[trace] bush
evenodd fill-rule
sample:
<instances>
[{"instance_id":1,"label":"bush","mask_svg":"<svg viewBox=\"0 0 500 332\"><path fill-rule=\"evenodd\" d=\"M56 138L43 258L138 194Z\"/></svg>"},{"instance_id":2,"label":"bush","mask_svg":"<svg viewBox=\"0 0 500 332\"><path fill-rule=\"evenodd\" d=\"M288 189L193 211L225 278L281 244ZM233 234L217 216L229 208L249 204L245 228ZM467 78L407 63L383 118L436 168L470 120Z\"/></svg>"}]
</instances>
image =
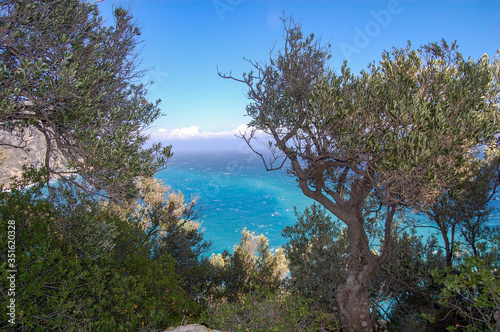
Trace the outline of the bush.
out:
<instances>
[{"instance_id":1,"label":"bush","mask_svg":"<svg viewBox=\"0 0 500 332\"><path fill-rule=\"evenodd\" d=\"M175 192L160 180L152 178L140 178L135 180L138 197L127 206L106 202L105 206L107 210L120 216L136 228L137 232L142 233L142 238L141 242L146 243L151 247L150 253L154 259L170 255L175 261L175 272L185 280L184 289L193 297L199 298L202 292L202 288L206 281L206 275L209 263L204 256L211 246L211 242L204 240L201 225L197 220L196 198L190 202L186 202L182 192Z\"/></svg>"},{"instance_id":2,"label":"bush","mask_svg":"<svg viewBox=\"0 0 500 332\"><path fill-rule=\"evenodd\" d=\"M442 319L445 315L441 314L438 302L439 286L432 278L432 271L437 268L443 268L446 262L435 237L430 235L425 242L422 236L418 236L414 228L409 232L395 230L392 237L391 251L387 260L379 270L372 283L372 298L378 303L379 317L390 321L392 327L396 327L405 331L419 330L420 331L437 330L435 322L430 326L428 321L424 318L433 315Z\"/></svg>"},{"instance_id":3,"label":"bush","mask_svg":"<svg viewBox=\"0 0 500 332\"><path fill-rule=\"evenodd\" d=\"M458 314L463 320L454 326L447 328L452 331L458 330L473 331L492 331L500 329L500 277L497 271L491 269L486 260L475 256L464 259L463 263L454 271L450 269L441 272L437 271L434 274L438 282L442 283L443 287L441 290L439 302L453 313Z\"/></svg>"},{"instance_id":4,"label":"bush","mask_svg":"<svg viewBox=\"0 0 500 332\"><path fill-rule=\"evenodd\" d=\"M440 286L434 282L431 273L434 268L443 267L445 263L443 255L438 248L436 239L431 237L425 242L421 236L417 236L414 230L409 233L394 228L392 239L392 247L388 259L371 281L370 298L377 313L377 318L386 322L388 326L406 331L439 330L443 325L430 326L429 322L425 317L433 316L442 319L446 327L448 322L443 319L446 315L441 309L437 301ZM301 214L297 214L298 219L295 225L286 227L282 234L289 240L285 246L286 257L289 261L290 275L288 290L310 300L314 305L324 311L333 312L336 306L336 288L344 279L348 255L346 234L339 222L331 218L324 209L315 204ZM368 234L372 235L381 231L376 218L366 225ZM372 249L376 250L383 242L378 245L374 244Z\"/></svg>"},{"instance_id":5,"label":"bush","mask_svg":"<svg viewBox=\"0 0 500 332\"><path fill-rule=\"evenodd\" d=\"M0 193L0 245L6 249L8 239L4 232L10 220L15 221L16 317L17 325L13 327L6 322L1 324L0 328L10 328L15 331L57 329L66 331L127 330L145 330L155 328L163 328L180 323L183 317L198 313L199 307L183 292L181 279L174 272L174 260L167 255L154 260L150 256L150 247L142 241L145 234L126 221L104 213L97 204L79 200L76 194L69 198L66 205L56 204L44 197L39 187L27 190ZM0 287L2 307L6 306L8 284L7 253L2 250L0 254L2 263ZM87 243L102 244L88 254L81 238L80 231L97 241ZM94 234L84 231L100 224L111 225L109 234ZM98 241L102 235L106 236L106 241ZM112 244L104 245L111 240Z\"/></svg>"},{"instance_id":6,"label":"bush","mask_svg":"<svg viewBox=\"0 0 500 332\"><path fill-rule=\"evenodd\" d=\"M244 331L334 331L340 331L340 324L338 318L333 314L319 310L315 310L310 306L311 302L298 295L294 295L287 293L277 295L270 292L265 292L256 290L256 292L242 295L240 299L233 303L226 302L209 307L203 317L203 323L215 329L224 330L235 332Z\"/></svg>"},{"instance_id":7,"label":"bush","mask_svg":"<svg viewBox=\"0 0 500 332\"><path fill-rule=\"evenodd\" d=\"M210 258L210 272L211 277L208 286L211 299L228 301L233 302L238 300L241 294L248 294L254 292L257 284L263 290L274 293L278 293L284 277L287 272L287 262L282 250L278 249L273 255L269 247L269 241L264 235L256 236L254 232L250 232L245 229L242 232L241 242L238 245L234 246L232 254L226 251L222 254L217 255L213 254Z\"/></svg>"},{"instance_id":8,"label":"bush","mask_svg":"<svg viewBox=\"0 0 500 332\"><path fill-rule=\"evenodd\" d=\"M286 256L289 262L290 275L289 286L291 291L300 293L304 297L312 300L317 306L330 311L336 306L335 294L337 287L345 278L344 276L347 264L347 237L338 220L332 220L325 210L315 203L301 214L296 211L297 221L295 225L286 227L281 234L289 240L284 247Z\"/></svg>"}]
</instances>

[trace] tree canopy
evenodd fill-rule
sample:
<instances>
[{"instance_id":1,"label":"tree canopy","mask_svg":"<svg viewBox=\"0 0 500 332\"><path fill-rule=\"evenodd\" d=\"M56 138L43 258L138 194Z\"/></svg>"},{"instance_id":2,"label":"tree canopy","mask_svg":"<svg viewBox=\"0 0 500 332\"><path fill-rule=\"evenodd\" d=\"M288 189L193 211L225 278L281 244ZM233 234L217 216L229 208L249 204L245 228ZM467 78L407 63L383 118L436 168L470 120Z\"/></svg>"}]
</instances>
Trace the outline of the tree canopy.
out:
<instances>
[{"instance_id":1,"label":"tree canopy","mask_svg":"<svg viewBox=\"0 0 500 332\"><path fill-rule=\"evenodd\" d=\"M170 155L170 147L163 147L159 144L144 148L147 137L143 131L162 114L157 102L151 103L146 100L146 87L137 82L143 73L138 68L136 48L139 42L140 31L127 11L119 7L114 10L114 23L107 27L98 14L97 6L77 0L19 1L1 0L0 5L0 108L0 131L11 134L13 140L0 140L0 146L23 149L31 133L41 133L45 143L43 166L48 168L51 174L69 180L70 175L79 175L75 183L90 192L103 194L115 200L120 200L129 195L132 181L137 176L150 176L165 166L166 160ZM63 169L54 166L59 162L66 164Z\"/></svg>"},{"instance_id":2,"label":"tree canopy","mask_svg":"<svg viewBox=\"0 0 500 332\"><path fill-rule=\"evenodd\" d=\"M110 27L101 20L96 6L81 0L0 0L0 149L30 150L30 140L44 139L42 169L28 168L20 178L14 178L10 190L0 191L0 227L10 232L0 232L0 245L10 250L0 252L0 294L11 292L13 272L19 289L14 299L19 310L8 312L12 320L0 326L16 330L52 328L66 330L157 330L192 319L206 321L212 327L237 331L338 330L339 317L345 331L365 331L389 328L419 330L431 321L434 329L462 327L468 329L500 327L498 272L500 258L498 230L491 231L484 227L492 210L487 205L498 189L500 62L485 55L477 60L463 57L456 44L438 43L383 52L381 61L354 75L345 62L338 72L330 68L330 48L303 34L300 26L285 18L284 48L272 52L268 63L252 62L254 70L240 79L220 74L246 84L251 102L247 108L253 130L242 138L266 160L253 144L258 129L270 135L271 163L268 169L281 168L286 160L303 193L320 203L297 215L297 224L282 231L289 243L273 252L266 237L243 230L240 244L222 254L205 257L211 243L204 240L195 204L151 176L165 166L171 150L158 144L147 147L145 129L161 115L158 104L146 101L147 87L137 83L141 75L136 52L140 31L127 11L116 7ZM474 255L464 254L459 265L437 271L445 263L433 237L425 245L413 230L406 233L407 207L426 213L446 237L454 226ZM48 184L49 175L61 178L57 185ZM446 249L447 258L453 255L453 238ZM11 303L12 295L1 297ZM15 260L11 247L15 241ZM340 220L333 220L327 210Z\"/></svg>"},{"instance_id":3,"label":"tree canopy","mask_svg":"<svg viewBox=\"0 0 500 332\"><path fill-rule=\"evenodd\" d=\"M261 130L272 138L269 145L273 153L279 152L292 163L288 171L297 178L298 184L305 195L317 201L347 225L349 255L346 282L336 289L340 315L346 332L370 330L374 317L374 310L371 314L368 293L371 278L388 257L391 245L391 231L396 211L403 206L416 206L431 202L455 181L468 176L468 161L482 154L482 148L495 149L496 135L499 131L500 66L498 57L492 61L486 54L477 60L466 58L459 52L457 43L431 43L413 50L409 42L407 47L383 52L381 62L371 64L357 75L353 74L345 61L338 73L328 65L331 54L328 46L315 41L314 35L304 36L300 26L285 18L284 48L272 52L268 63L250 61L254 68L241 79L234 78L231 74L219 74L247 85L250 102L246 110L251 119L252 132L242 136L251 147L257 130ZM378 252L374 252L370 246L365 228L375 213L384 217L384 234Z\"/></svg>"}]
</instances>

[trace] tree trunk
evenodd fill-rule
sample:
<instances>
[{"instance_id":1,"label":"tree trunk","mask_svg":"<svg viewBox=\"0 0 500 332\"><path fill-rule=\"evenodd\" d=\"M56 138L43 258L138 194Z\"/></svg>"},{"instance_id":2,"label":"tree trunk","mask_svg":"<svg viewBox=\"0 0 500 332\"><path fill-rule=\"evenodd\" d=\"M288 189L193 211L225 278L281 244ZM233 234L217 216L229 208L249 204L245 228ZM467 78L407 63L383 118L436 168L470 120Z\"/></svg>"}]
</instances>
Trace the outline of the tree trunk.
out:
<instances>
[{"instance_id":1,"label":"tree trunk","mask_svg":"<svg viewBox=\"0 0 500 332\"><path fill-rule=\"evenodd\" d=\"M337 291L337 301L339 308L339 313L343 328L343 331L349 332L368 331L372 330L373 321L371 315L370 308L369 287L358 281L352 284L350 282L340 286Z\"/></svg>"},{"instance_id":2,"label":"tree trunk","mask_svg":"<svg viewBox=\"0 0 500 332\"><path fill-rule=\"evenodd\" d=\"M349 241L349 259L345 283L339 286L337 290L337 303L343 330L347 332L366 332L374 330L376 311L372 310L370 294L371 281L376 272L385 261L387 259L391 244L391 229L393 217L395 212L395 208L390 208L386 217L384 243L381 255L377 255L370 250L369 240L364 227L364 219L359 211L353 214L351 220L346 222Z\"/></svg>"},{"instance_id":3,"label":"tree trunk","mask_svg":"<svg viewBox=\"0 0 500 332\"><path fill-rule=\"evenodd\" d=\"M315 200L337 217L347 226L348 247L349 255L346 277L346 282L338 287L336 297L340 317L344 332L365 332L374 331L376 311L371 312L371 303L370 295L371 279L386 260L390 250L392 239L391 233L394 214L397 208L395 204L387 204L384 229L383 244L380 255L376 254L371 251L368 237L364 226L365 222L363 210L366 203L366 199L373 188L368 178L357 178L351 186L350 197L348 201L343 201L340 194L335 194L336 199L335 203L317 190L313 191L309 188L306 176L303 171L300 164L292 153L286 153L292 162L293 170L298 174L300 187L305 195ZM320 177L317 182L324 181Z\"/></svg>"}]
</instances>

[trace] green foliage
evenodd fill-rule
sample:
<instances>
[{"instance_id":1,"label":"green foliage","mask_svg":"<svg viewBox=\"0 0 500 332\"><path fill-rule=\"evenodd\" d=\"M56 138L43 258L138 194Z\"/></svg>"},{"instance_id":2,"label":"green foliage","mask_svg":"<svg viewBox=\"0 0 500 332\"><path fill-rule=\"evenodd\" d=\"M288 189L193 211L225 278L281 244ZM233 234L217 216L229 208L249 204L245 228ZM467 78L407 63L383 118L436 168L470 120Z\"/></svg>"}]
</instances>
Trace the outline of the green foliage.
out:
<instances>
[{"instance_id":1,"label":"green foliage","mask_svg":"<svg viewBox=\"0 0 500 332\"><path fill-rule=\"evenodd\" d=\"M435 238L431 237L424 241L422 236L417 236L414 230L407 232L394 229L391 240L391 250L388 260L380 269L372 281L370 296L379 320L388 321L391 327L406 330L430 328L427 320L420 317L424 315L433 315L441 318L442 314L436 299L439 292L439 286L434 281L431 274L433 270L444 266L444 260ZM339 221L331 218L324 209L315 204L300 214L296 212L298 219L295 225L286 227L282 234L289 240L285 246L285 253L289 262L290 276L288 283L289 290L311 301L314 307L331 312L336 308L336 289L340 283L344 283L348 256L348 244L346 234ZM372 219L372 224L366 226L370 235L375 236L381 231L376 221ZM382 243L373 248L384 247Z\"/></svg>"},{"instance_id":2,"label":"green foliage","mask_svg":"<svg viewBox=\"0 0 500 332\"><path fill-rule=\"evenodd\" d=\"M108 210L121 216L143 232L144 242L151 246L151 253L153 258L168 256L175 259L175 270L185 281L185 288L193 297L203 291L202 286L206 281L206 275L209 268L208 260L203 257L211 246L211 242L204 240L201 225L197 220L196 199L186 203L182 193L173 191L160 180L153 178L138 178L135 184L138 194L137 199L126 206L110 202L103 203Z\"/></svg>"},{"instance_id":3,"label":"green foliage","mask_svg":"<svg viewBox=\"0 0 500 332\"><path fill-rule=\"evenodd\" d=\"M0 219L4 228L9 219L16 222L16 262L18 266L17 320L19 329L100 330L146 330L166 327L180 322L183 317L198 313L200 306L192 300L193 276L201 255L208 247L197 224L188 216L193 205L186 205L181 194L171 193L165 198L159 184L149 178L165 166L171 148L155 144L146 149L145 129L160 116L159 101L151 103L146 100L146 86L137 83L144 73L138 69L136 48L140 32L131 15L121 7L114 9L114 21L110 27L103 24L96 5L81 0L19 1L0 0L0 130L13 140L1 142L24 150L32 132L45 141L42 168L38 173L35 169L26 170L23 178L12 183L10 192L1 192ZM3 270L1 284L3 293L7 275ZM60 181L54 185L48 181L55 176ZM2 246L7 245L3 231L1 237ZM96 201L102 195L106 203Z\"/></svg>"},{"instance_id":4,"label":"green foliage","mask_svg":"<svg viewBox=\"0 0 500 332\"><path fill-rule=\"evenodd\" d=\"M100 211L98 205L85 202L86 209L77 204L61 206L55 205L36 187L23 191L1 192L0 197L0 228L7 229L8 220L15 220L16 236L16 318L17 324L14 330L43 330L48 328L73 331L118 330L146 330L156 328L165 328L172 324L178 324L184 317L198 312L199 308L182 289L182 282L174 270L174 260L166 255L157 259L150 258L150 246L143 245L144 232L139 232L126 221ZM6 252L2 252L1 291L4 305L7 298L7 279ZM100 223L114 226L107 239L98 239L106 234L86 232L86 228L93 229ZM7 248L7 237L2 230L0 234L0 245ZM79 233L82 229L89 242L84 242ZM65 199L78 201L78 197L74 196ZM2 323L2 328L10 327Z\"/></svg>"},{"instance_id":5,"label":"green foliage","mask_svg":"<svg viewBox=\"0 0 500 332\"><path fill-rule=\"evenodd\" d=\"M451 267L453 263L460 263L460 259L470 254L477 256L482 255L492 248L490 239L500 233L500 227L488 227L488 223L493 209L490 204L500 185L499 160L498 149L485 148L484 156L469 161L464 177L442 192L438 199L430 204L418 206L419 211L423 212L433 227L439 231L443 240L448 266Z\"/></svg>"},{"instance_id":6,"label":"green foliage","mask_svg":"<svg viewBox=\"0 0 500 332\"><path fill-rule=\"evenodd\" d=\"M439 302L444 306L455 312L464 319L463 323L450 327L449 330L482 331L493 331L500 328L500 277L497 270L492 268L485 259L475 256L467 258L455 270L435 271L434 276L438 282L442 283L443 287L441 290Z\"/></svg>"},{"instance_id":7,"label":"green foliage","mask_svg":"<svg viewBox=\"0 0 500 332\"><path fill-rule=\"evenodd\" d=\"M273 48L268 61L251 61L254 70L240 79L227 75L220 75L245 84L250 102L246 108L253 131L242 136L251 146L257 129L270 136L271 170L279 157L290 160L289 173L297 178L298 184L304 194L319 203L347 226L348 254L345 282L337 288L337 298L341 320L346 331L368 331L375 318L369 307L369 289L372 278L389 257L394 216L398 209L432 203L446 189L469 175L469 161L482 156L482 146L498 151L496 135L500 132L498 117L500 106L500 58L490 59L486 54L475 60L464 57L458 50L457 43L431 43L412 50L410 42L405 48L382 52L382 60L356 75L352 73L345 61L338 72L329 67L330 45L322 45L314 39L314 35L304 37L300 25L284 17L284 44L282 48ZM372 213L385 212L384 231L376 243L385 243L381 250L374 252L369 241L366 226ZM376 198L378 209L364 210Z\"/></svg>"},{"instance_id":8,"label":"green foliage","mask_svg":"<svg viewBox=\"0 0 500 332\"><path fill-rule=\"evenodd\" d=\"M241 295L251 293L258 287L262 290L274 293L278 292L282 279L287 271L286 259L283 253L279 248L274 254L270 252L268 240L264 235L255 236L254 232L250 232L245 229L242 232L241 242L234 247L232 255L226 251L222 254L214 255L213 253L210 259L211 268L210 293L211 297L217 300L223 299L232 302L237 301Z\"/></svg>"},{"instance_id":9,"label":"green foliage","mask_svg":"<svg viewBox=\"0 0 500 332\"><path fill-rule=\"evenodd\" d=\"M347 262L347 240L345 231L338 220L332 219L320 205L314 204L300 215L295 211L298 220L295 225L286 227L281 234L289 241L284 245L285 254L289 262L290 276L289 285L291 292L296 292L309 299L316 305L325 310L331 310L336 306L335 296L336 289L340 283L344 281Z\"/></svg>"},{"instance_id":10,"label":"green foliage","mask_svg":"<svg viewBox=\"0 0 500 332\"><path fill-rule=\"evenodd\" d=\"M133 179L137 176L150 176L165 166L166 160L170 155L170 147L165 148L156 143L149 148L143 148L148 137L142 132L161 115L158 103L151 103L146 100L146 88L137 82L143 73L137 69L137 57L136 48L140 32L129 13L121 7L114 10L114 24L110 27L104 26L96 5L81 0L21 1L0 0L0 14L2 25L0 32L0 109L0 130L14 135L15 139L11 144L23 149L31 131L37 132L45 142L45 158L39 161L54 175L63 176L78 174L79 178L64 178L93 193L105 194L115 200L128 199L133 192ZM66 164L62 170L56 166L60 163Z\"/></svg>"},{"instance_id":11,"label":"green foliage","mask_svg":"<svg viewBox=\"0 0 500 332\"><path fill-rule=\"evenodd\" d=\"M333 314L314 309L310 305L310 300L305 299L299 295L295 295L287 293L279 294L258 290L248 294L242 295L238 301L233 303L222 303L209 307L203 317L203 321L206 325L219 330L238 332L249 331L298 331L340 331L340 324L338 318Z\"/></svg>"},{"instance_id":12,"label":"green foliage","mask_svg":"<svg viewBox=\"0 0 500 332\"><path fill-rule=\"evenodd\" d=\"M391 250L387 262L382 266L373 280L372 291L372 301L378 304L378 316L390 322L391 326L404 330L417 330L422 331L435 330L423 316L433 315L440 318L444 316L440 310L437 300L439 292L439 286L432 277L432 270L444 268L445 260L435 237L430 235L425 241L423 236L418 236L414 228L410 232L402 231L398 232L395 230L392 237ZM434 322L434 326L439 326Z\"/></svg>"},{"instance_id":13,"label":"green foliage","mask_svg":"<svg viewBox=\"0 0 500 332\"><path fill-rule=\"evenodd\" d=\"M244 75L243 82L248 86L248 96L251 102L246 108L251 120L250 124L270 135L274 141L273 145L284 153L292 162L293 174L298 177L306 194L312 195L304 185L310 189L321 188L315 195L318 199L326 197L335 202L344 202L356 179L368 181L386 203L397 200L414 203L434 199L436 191L463 174L470 157L479 155L478 145L484 144L494 148L495 134L500 130L497 118L500 92L500 72L497 60L484 55L478 60L467 59L459 52L456 43L431 43L413 51L410 44L406 48L383 52L380 64L372 64L358 75L353 75L345 62L338 73L328 67L329 48L314 41L313 35L305 39L299 26L290 20L290 26L285 26L285 48L272 53L269 64L252 63L259 75ZM336 210L342 209L343 204L338 204Z\"/></svg>"}]
</instances>

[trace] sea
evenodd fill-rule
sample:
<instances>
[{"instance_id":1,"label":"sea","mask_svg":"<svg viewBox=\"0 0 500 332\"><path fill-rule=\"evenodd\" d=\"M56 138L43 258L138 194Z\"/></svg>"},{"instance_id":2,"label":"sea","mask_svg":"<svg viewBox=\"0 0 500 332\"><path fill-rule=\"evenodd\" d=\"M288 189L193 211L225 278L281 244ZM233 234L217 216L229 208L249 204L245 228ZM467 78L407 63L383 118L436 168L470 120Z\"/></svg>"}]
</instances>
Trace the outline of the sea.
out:
<instances>
[{"instance_id":1,"label":"sea","mask_svg":"<svg viewBox=\"0 0 500 332\"><path fill-rule=\"evenodd\" d=\"M258 235L263 234L269 239L270 248L274 250L285 244L286 240L281 234L283 229L294 224L297 219L294 208L300 213L315 202L304 196L299 188L295 179L286 173L287 163L279 170L267 171L262 159L254 153L230 151L226 152L175 152L166 169L157 173L156 177L163 180L172 190L182 192L186 201L197 198L201 224L204 232L204 239L212 241L212 246L208 254L221 252L225 249L232 251L234 245L240 243L241 233L244 228ZM500 218L495 211L488 225L493 226L500 226ZM500 200L496 196L492 205L497 211L500 207ZM422 234L429 235L429 230L422 229Z\"/></svg>"},{"instance_id":2,"label":"sea","mask_svg":"<svg viewBox=\"0 0 500 332\"><path fill-rule=\"evenodd\" d=\"M213 242L210 253L220 253L225 249L232 251L233 246L239 244L241 237L241 233L244 228L258 235L263 234L269 239L270 249L275 250L287 241L281 236L281 232L287 225L293 225L297 219L294 212L294 206L300 213L307 207L313 204L313 200L304 196L298 187L295 179L286 173L286 165L280 170L267 171L262 159L253 153L228 152L187 152L183 153L175 153L166 169L157 173L156 177L163 180L172 190L182 192L187 202L196 198L205 239Z\"/></svg>"}]
</instances>

